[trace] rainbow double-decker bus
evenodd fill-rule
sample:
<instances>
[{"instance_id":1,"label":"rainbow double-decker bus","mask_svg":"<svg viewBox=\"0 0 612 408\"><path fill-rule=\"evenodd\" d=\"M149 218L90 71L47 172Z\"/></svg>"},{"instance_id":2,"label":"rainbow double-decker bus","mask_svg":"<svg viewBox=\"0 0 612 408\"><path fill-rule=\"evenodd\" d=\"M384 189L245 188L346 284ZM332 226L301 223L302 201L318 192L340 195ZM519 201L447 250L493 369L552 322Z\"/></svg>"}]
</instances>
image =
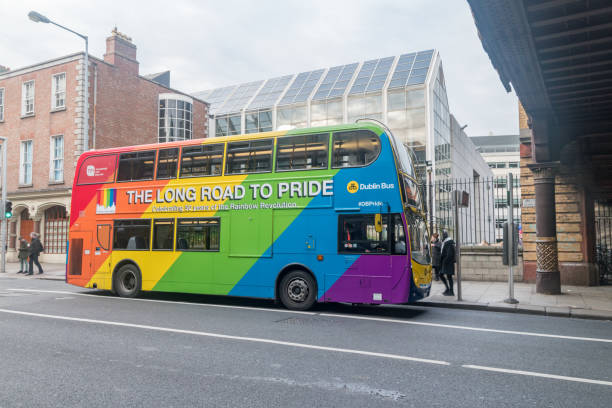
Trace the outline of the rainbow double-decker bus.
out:
<instances>
[{"instance_id":1,"label":"rainbow double-decker bus","mask_svg":"<svg viewBox=\"0 0 612 408\"><path fill-rule=\"evenodd\" d=\"M68 283L83 287L110 290L122 297L135 297L143 290L276 299L289 309L306 310L318 302L344 302L364 304L406 304L427 296L432 285L428 235L423 205L409 154L387 129L374 123L363 122L358 124L262 133L92 151L82 154L78 161L73 187L66 278Z\"/></svg>"}]
</instances>

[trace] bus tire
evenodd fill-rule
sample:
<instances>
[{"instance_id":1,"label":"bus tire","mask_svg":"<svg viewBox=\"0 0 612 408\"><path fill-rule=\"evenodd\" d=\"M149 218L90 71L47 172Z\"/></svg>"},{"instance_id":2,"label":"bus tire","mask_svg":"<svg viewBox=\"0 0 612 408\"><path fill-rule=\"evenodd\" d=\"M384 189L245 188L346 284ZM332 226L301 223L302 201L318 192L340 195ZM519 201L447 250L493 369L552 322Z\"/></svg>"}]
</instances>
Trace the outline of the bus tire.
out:
<instances>
[{"instance_id":1,"label":"bus tire","mask_svg":"<svg viewBox=\"0 0 612 408\"><path fill-rule=\"evenodd\" d=\"M141 290L141 275L138 269L135 265L130 263L122 266L114 275L114 282L113 287L118 296L122 297L131 298L138 296Z\"/></svg>"},{"instance_id":2,"label":"bus tire","mask_svg":"<svg viewBox=\"0 0 612 408\"><path fill-rule=\"evenodd\" d=\"M315 302L317 294L316 282L310 274L301 270L294 270L285 275L280 282L279 293L280 302L288 309L293 310L307 310L311 308Z\"/></svg>"}]
</instances>

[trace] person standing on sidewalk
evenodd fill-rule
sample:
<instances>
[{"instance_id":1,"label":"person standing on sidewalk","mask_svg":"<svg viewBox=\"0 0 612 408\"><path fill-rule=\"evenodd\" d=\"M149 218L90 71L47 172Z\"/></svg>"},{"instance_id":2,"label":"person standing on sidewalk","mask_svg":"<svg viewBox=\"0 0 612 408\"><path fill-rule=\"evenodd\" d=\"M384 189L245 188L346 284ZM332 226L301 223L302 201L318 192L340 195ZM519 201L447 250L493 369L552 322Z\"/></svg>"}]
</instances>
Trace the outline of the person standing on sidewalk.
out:
<instances>
[{"instance_id":1,"label":"person standing on sidewalk","mask_svg":"<svg viewBox=\"0 0 612 408\"><path fill-rule=\"evenodd\" d=\"M449 296L454 296L453 283L454 268L456 260L455 249L455 243L448 235L447 231L443 231L443 239L441 251L441 264L440 277L446 288L446 290L442 295Z\"/></svg>"},{"instance_id":2,"label":"person standing on sidewalk","mask_svg":"<svg viewBox=\"0 0 612 408\"><path fill-rule=\"evenodd\" d=\"M20 262L20 270L16 273L21 273L28 274L28 263L29 249L29 245L27 241L23 237L19 237L18 258Z\"/></svg>"},{"instance_id":3,"label":"person standing on sidewalk","mask_svg":"<svg viewBox=\"0 0 612 408\"><path fill-rule=\"evenodd\" d=\"M432 266L434 270L434 277L435 281L440 281L440 274L441 252L441 243L439 239L439 233L433 233L431 243L432 262Z\"/></svg>"},{"instance_id":4,"label":"person standing on sidewalk","mask_svg":"<svg viewBox=\"0 0 612 408\"><path fill-rule=\"evenodd\" d=\"M39 234L32 231L31 235L31 239L29 255L29 271L28 275L33 275L33 266L35 263L38 268L38 274L42 274L43 272L42 268L38 260L39 254L45 250L39 238Z\"/></svg>"}]
</instances>

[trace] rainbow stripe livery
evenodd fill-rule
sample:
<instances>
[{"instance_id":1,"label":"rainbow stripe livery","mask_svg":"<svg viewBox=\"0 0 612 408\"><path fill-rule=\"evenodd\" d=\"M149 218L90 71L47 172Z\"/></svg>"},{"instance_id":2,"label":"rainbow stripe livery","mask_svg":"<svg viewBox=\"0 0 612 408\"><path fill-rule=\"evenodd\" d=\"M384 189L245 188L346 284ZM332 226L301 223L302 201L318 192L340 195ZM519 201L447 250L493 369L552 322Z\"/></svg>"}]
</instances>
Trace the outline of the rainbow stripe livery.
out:
<instances>
[{"instance_id":1,"label":"rainbow stripe livery","mask_svg":"<svg viewBox=\"0 0 612 408\"><path fill-rule=\"evenodd\" d=\"M270 298L289 299L299 303L305 292L319 302L386 303L408 303L428 295L431 284L431 267L428 262L427 234L421 205L408 202L413 171L405 166L408 156L391 134L378 126L367 124L307 129L124 148L84 153L79 160L78 167L87 166L96 168L96 180L90 181L85 171L77 171L73 189L67 282L84 287L121 291L134 283L136 291L145 290ZM129 154L141 162L130 171L142 180L121 182ZM205 176L187 177L188 172L210 172ZM150 165L156 172L147 172Z\"/></svg>"}]
</instances>

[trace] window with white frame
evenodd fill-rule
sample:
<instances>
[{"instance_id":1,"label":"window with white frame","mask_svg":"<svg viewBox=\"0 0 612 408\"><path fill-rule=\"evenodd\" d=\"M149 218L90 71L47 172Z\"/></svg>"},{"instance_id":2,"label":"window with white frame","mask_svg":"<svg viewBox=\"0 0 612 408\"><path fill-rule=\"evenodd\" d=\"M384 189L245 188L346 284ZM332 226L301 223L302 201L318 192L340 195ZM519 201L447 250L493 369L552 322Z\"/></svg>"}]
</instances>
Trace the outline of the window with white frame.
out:
<instances>
[{"instance_id":1,"label":"window with white frame","mask_svg":"<svg viewBox=\"0 0 612 408\"><path fill-rule=\"evenodd\" d=\"M63 182L63 173L64 151L64 142L63 135L57 135L51 137L50 153L50 182Z\"/></svg>"},{"instance_id":2,"label":"window with white frame","mask_svg":"<svg viewBox=\"0 0 612 408\"><path fill-rule=\"evenodd\" d=\"M22 116L30 115L34 115L34 102L35 84L33 80L32 81L24 82L22 86Z\"/></svg>"},{"instance_id":3,"label":"window with white frame","mask_svg":"<svg viewBox=\"0 0 612 408\"><path fill-rule=\"evenodd\" d=\"M32 139L27 141L22 141L20 147L20 185L28 185L32 184L32 167L33 147L33 143Z\"/></svg>"},{"instance_id":4,"label":"window with white frame","mask_svg":"<svg viewBox=\"0 0 612 408\"><path fill-rule=\"evenodd\" d=\"M60 109L65 107L66 87L66 73L61 73L52 76L52 99L51 103L52 109Z\"/></svg>"},{"instance_id":5,"label":"window with white frame","mask_svg":"<svg viewBox=\"0 0 612 408\"><path fill-rule=\"evenodd\" d=\"M192 125L193 99L179 94L169 94L165 93L159 95L159 111L158 142L161 143L182 140L188 140L192 138Z\"/></svg>"},{"instance_id":6,"label":"window with white frame","mask_svg":"<svg viewBox=\"0 0 612 408\"><path fill-rule=\"evenodd\" d=\"M4 121L4 88L0 88L0 122Z\"/></svg>"}]
</instances>

